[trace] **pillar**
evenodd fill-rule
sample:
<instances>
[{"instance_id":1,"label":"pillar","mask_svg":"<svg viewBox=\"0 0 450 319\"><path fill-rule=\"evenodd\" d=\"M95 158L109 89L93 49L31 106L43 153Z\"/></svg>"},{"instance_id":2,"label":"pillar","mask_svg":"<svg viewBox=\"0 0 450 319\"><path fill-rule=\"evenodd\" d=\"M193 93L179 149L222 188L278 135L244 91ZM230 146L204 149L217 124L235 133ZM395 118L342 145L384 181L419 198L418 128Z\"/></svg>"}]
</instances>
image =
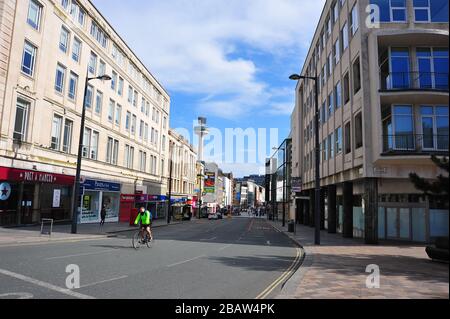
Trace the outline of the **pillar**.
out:
<instances>
[{"instance_id":1,"label":"pillar","mask_svg":"<svg viewBox=\"0 0 450 319\"><path fill-rule=\"evenodd\" d=\"M326 189L322 188L320 194L320 228L321 230L325 230L325 201Z\"/></svg>"},{"instance_id":2,"label":"pillar","mask_svg":"<svg viewBox=\"0 0 450 319\"><path fill-rule=\"evenodd\" d=\"M376 178L366 178L364 181L364 190L363 199L364 203L365 225L365 243L374 245L378 244L378 183Z\"/></svg>"},{"instance_id":3,"label":"pillar","mask_svg":"<svg viewBox=\"0 0 450 319\"><path fill-rule=\"evenodd\" d=\"M310 214L309 210L310 202L309 200L303 200L303 204L304 220L304 225L309 225L310 221Z\"/></svg>"},{"instance_id":4,"label":"pillar","mask_svg":"<svg viewBox=\"0 0 450 319\"><path fill-rule=\"evenodd\" d=\"M344 182L343 185L343 238L353 238L353 182Z\"/></svg>"},{"instance_id":5,"label":"pillar","mask_svg":"<svg viewBox=\"0 0 450 319\"><path fill-rule=\"evenodd\" d=\"M300 199L297 199L297 212L298 216L297 221L298 224L303 224L304 222L304 201Z\"/></svg>"},{"instance_id":6,"label":"pillar","mask_svg":"<svg viewBox=\"0 0 450 319\"><path fill-rule=\"evenodd\" d=\"M315 212L314 214L315 206L315 192L316 191L312 190L310 192L310 196L309 213L310 214L309 221L309 226L314 227L315 225Z\"/></svg>"},{"instance_id":7,"label":"pillar","mask_svg":"<svg viewBox=\"0 0 450 319\"><path fill-rule=\"evenodd\" d=\"M337 213L336 192L336 185L329 185L327 191L327 199L328 221L328 233L333 234L337 233L337 217L338 219Z\"/></svg>"}]
</instances>

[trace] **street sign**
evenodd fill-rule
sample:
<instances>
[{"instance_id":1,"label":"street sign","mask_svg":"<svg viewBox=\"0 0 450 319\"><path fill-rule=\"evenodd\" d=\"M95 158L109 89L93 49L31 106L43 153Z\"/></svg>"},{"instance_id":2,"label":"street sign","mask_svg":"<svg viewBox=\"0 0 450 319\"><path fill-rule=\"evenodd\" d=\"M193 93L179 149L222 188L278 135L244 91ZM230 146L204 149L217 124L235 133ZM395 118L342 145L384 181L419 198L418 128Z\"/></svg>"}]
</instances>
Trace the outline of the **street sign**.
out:
<instances>
[{"instance_id":1,"label":"street sign","mask_svg":"<svg viewBox=\"0 0 450 319\"><path fill-rule=\"evenodd\" d=\"M302 178L300 177L292 177L291 182L291 190L294 192L298 192L298 193L302 192Z\"/></svg>"}]
</instances>

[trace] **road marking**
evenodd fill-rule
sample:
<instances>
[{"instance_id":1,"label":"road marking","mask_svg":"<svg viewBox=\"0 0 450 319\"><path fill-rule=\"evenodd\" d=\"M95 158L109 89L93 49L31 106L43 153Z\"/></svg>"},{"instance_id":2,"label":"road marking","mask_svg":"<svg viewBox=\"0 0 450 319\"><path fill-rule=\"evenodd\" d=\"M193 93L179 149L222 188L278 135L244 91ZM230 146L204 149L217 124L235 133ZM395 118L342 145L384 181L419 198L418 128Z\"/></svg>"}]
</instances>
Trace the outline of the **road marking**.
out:
<instances>
[{"instance_id":1,"label":"road marking","mask_svg":"<svg viewBox=\"0 0 450 319\"><path fill-rule=\"evenodd\" d=\"M297 246L296 251L296 256L293 262L289 268L277 279L262 292L254 299L265 299L282 281L290 276L290 275L300 261L301 259L301 250Z\"/></svg>"},{"instance_id":2,"label":"road marking","mask_svg":"<svg viewBox=\"0 0 450 319\"><path fill-rule=\"evenodd\" d=\"M0 274L1 274L21 280L26 282L52 290L66 295L80 299L95 299L94 297L75 292L71 290L59 287L52 284L37 280L30 277L9 271L8 270L0 269Z\"/></svg>"},{"instance_id":3,"label":"road marking","mask_svg":"<svg viewBox=\"0 0 450 319\"><path fill-rule=\"evenodd\" d=\"M33 294L27 293L7 293L5 294L0 294L0 299L15 299L13 298L11 297L17 297L16 299L31 299L33 298Z\"/></svg>"},{"instance_id":4,"label":"road marking","mask_svg":"<svg viewBox=\"0 0 450 319\"><path fill-rule=\"evenodd\" d=\"M74 243L86 241L93 241L104 240L108 239L106 236L104 237L95 238L81 239L77 239L57 240L40 241L36 242L28 242L30 243L25 242L21 243L21 242L12 243L4 244L0 244L0 249L3 248L18 247L33 246L48 245L52 244L69 243Z\"/></svg>"},{"instance_id":5,"label":"road marking","mask_svg":"<svg viewBox=\"0 0 450 319\"><path fill-rule=\"evenodd\" d=\"M124 276L118 277L110 279L97 282L96 282L89 284L81 286L80 288L83 288L92 286L104 283L118 280L127 278L128 276L126 275Z\"/></svg>"},{"instance_id":6,"label":"road marking","mask_svg":"<svg viewBox=\"0 0 450 319\"><path fill-rule=\"evenodd\" d=\"M232 246L234 244L229 244L227 245L226 245L218 249L220 251L224 250Z\"/></svg>"},{"instance_id":7,"label":"road marking","mask_svg":"<svg viewBox=\"0 0 450 319\"><path fill-rule=\"evenodd\" d=\"M106 253L114 251L113 249L109 249L111 250L106 250L97 252L85 253L72 255L62 256L47 258L44 260L52 260L68 258L84 256L94 255L99 254Z\"/></svg>"},{"instance_id":8,"label":"road marking","mask_svg":"<svg viewBox=\"0 0 450 319\"><path fill-rule=\"evenodd\" d=\"M217 239L217 237L213 237L212 238L204 239L199 240L201 241L209 241Z\"/></svg>"},{"instance_id":9,"label":"road marking","mask_svg":"<svg viewBox=\"0 0 450 319\"><path fill-rule=\"evenodd\" d=\"M186 260L172 264L171 264L166 267L172 267L186 263L202 258L207 256L205 255L200 255L202 256L198 256L194 258Z\"/></svg>"}]
</instances>

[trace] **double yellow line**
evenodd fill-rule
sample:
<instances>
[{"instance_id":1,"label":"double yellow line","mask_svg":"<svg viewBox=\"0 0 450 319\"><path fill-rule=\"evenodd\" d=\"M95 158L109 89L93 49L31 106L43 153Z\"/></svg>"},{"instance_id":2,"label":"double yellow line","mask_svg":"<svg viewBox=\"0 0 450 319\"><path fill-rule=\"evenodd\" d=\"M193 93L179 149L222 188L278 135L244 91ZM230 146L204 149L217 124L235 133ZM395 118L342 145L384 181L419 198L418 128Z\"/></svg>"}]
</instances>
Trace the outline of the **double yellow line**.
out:
<instances>
[{"instance_id":1,"label":"double yellow line","mask_svg":"<svg viewBox=\"0 0 450 319\"><path fill-rule=\"evenodd\" d=\"M254 299L265 299L282 281L289 277L300 261L301 259L301 249L298 247L296 247L296 257L295 259L289 268L277 279L262 292Z\"/></svg>"}]
</instances>

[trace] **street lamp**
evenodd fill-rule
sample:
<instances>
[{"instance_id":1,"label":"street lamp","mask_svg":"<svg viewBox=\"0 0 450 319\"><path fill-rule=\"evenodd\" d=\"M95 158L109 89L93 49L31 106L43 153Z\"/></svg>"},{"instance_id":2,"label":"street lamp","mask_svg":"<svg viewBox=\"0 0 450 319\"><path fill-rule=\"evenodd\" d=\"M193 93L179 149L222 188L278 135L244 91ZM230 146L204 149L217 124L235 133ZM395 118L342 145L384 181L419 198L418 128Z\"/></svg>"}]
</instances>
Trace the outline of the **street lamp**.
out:
<instances>
[{"instance_id":1,"label":"street lamp","mask_svg":"<svg viewBox=\"0 0 450 319\"><path fill-rule=\"evenodd\" d=\"M302 76L297 74L293 74L288 79L298 81L302 79L307 80L314 80L315 84L315 119L314 123L315 129L315 204L315 211L315 244L320 246L320 154L319 131L319 116L318 93L318 82L319 78L317 76L313 77L307 76Z\"/></svg>"},{"instance_id":2,"label":"street lamp","mask_svg":"<svg viewBox=\"0 0 450 319\"><path fill-rule=\"evenodd\" d=\"M167 222L169 225L171 221L172 209L172 202L171 204L172 196L172 184L173 164L173 149L175 148L179 149L177 148L179 147L174 144L171 144L169 147L169 159L170 163L169 170L169 183L168 202Z\"/></svg>"},{"instance_id":3,"label":"street lamp","mask_svg":"<svg viewBox=\"0 0 450 319\"><path fill-rule=\"evenodd\" d=\"M91 78L87 76L85 81L83 105L81 119L80 134L78 151L77 160L77 164L75 181L74 194L72 209L72 223L71 234L77 234L78 213L78 209L80 202L78 198L79 197L80 185L81 165L82 157L83 141L85 125L86 107L85 102L86 104L87 90L89 81L94 80L110 81L112 78L108 75L104 75L100 76Z\"/></svg>"}]
</instances>

